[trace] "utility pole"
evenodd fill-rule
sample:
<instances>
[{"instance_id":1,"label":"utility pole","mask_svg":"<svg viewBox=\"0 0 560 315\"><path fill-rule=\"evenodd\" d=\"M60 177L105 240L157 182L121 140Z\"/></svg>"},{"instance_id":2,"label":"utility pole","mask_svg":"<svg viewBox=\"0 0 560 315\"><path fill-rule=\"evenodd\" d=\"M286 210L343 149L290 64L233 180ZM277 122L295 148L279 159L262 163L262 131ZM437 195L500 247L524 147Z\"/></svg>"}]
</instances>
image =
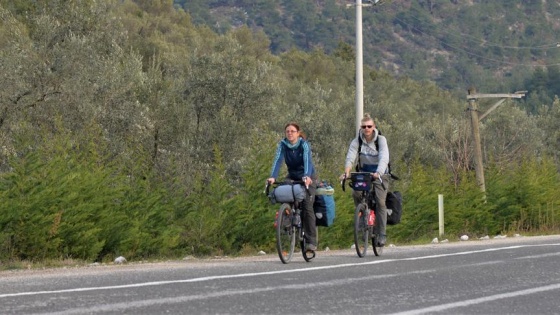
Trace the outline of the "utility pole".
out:
<instances>
[{"instance_id":1,"label":"utility pole","mask_svg":"<svg viewBox=\"0 0 560 315\"><path fill-rule=\"evenodd\" d=\"M356 87L355 110L356 135L359 135L361 120L363 116L363 56L362 15L362 7L374 6L381 3L383 0L364 0L368 3L363 4L361 0L356 0L355 4L356 12L356 19L355 23L356 31L356 45L355 49L356 75ZM353 5L351 4L347 4L347 8Z\"/></svg>"},{"instance_id":2,"label":"utility pole","mask_svg":"<svg viewBox=\"0 0 560 315\"><path fill-rule=\"evenodd\" d=\"M478 110L477 105L476 98L469 98L469 96L474 95L477 91L473 88L468 90L468 94L467 98L469 103L468 111L469 109L471 116L471 121L473 140L474 144L475 158L475 169L477 182L482 192L485 192L485 184L483 166L482 161L481 138L480 140L479 123Z\"/></svg>"},{"instance_id":3,"label":"utility pole","mask_svg":"<svg viewBox=\"0 0 560 315\"><path fill-rule=\"evenodd\" d=\"M479 122L500 105L508 98L523 98L528 91L518 91L512 94L477 94L475 87L468 89L467 99L469 104L468 111L470 111L472 131L475 153L475 168L477 183L484 194L485 190L485 184L483 162L479 126ZM487 111L482 115L479 116L479 111L477 105L477 100L481 98L502 98L497 102Z\"/></svg>"},{"instance_id":4,"label":"utility pole","mask_svg":"<svg viewBox=\"0 0 560 315\"><path fill-rule=\"evenodd\" d=\"M355 55L356 63L356 90L355 109L355 113L356 135L359 136L359 132L360 128L361 120L363 116L363 55L362 32L362 0L356 0L356 19L355 23L356 27L356 57Z\"/></svg>"}]
</instances>

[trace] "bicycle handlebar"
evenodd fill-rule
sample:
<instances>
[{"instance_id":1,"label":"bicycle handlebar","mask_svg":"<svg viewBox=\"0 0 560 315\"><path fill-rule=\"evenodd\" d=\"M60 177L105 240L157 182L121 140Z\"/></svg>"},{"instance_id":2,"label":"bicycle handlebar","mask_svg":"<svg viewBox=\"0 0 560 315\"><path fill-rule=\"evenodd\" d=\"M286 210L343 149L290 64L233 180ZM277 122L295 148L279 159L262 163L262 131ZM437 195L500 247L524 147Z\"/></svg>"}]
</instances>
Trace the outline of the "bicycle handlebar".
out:
<instances>
[{"instance_id":1,"label":"bicycle handlebar","mask_svg":"<svg viewBox=\"0 0 560 315\"><path fill-rule=\"evenodd\" d=\"M345 174L344 177L342 181L341 182L342 189L345 193L345 190L346 184L345 184L347 179L348 179ZM375 178L374 178L372 173L364 172L362 173L366 173L372 178L372 182L375 181ZM383 182L381 177L380 177L376 178L379 180L382 185ZM351 187L351 182L349 182L348 185L349 186Z\"/></svg>"}]
</instances>

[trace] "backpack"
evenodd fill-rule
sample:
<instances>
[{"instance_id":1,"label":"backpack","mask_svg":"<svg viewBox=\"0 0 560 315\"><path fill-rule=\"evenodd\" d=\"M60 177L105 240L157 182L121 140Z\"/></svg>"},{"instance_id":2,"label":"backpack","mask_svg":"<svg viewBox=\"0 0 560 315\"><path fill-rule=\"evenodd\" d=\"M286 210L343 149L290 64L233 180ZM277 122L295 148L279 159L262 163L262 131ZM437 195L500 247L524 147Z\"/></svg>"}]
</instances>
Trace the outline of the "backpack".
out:
<instances>
[{"instance_id":1,"label":"backpack","mask_svg":"<svg viewBox=\"0 0 560 315\"><path fill-rule=\"evenodd\" d=\"M387 192L386 202L387 212L387 225L394 225L400 223L402 212L402 194L398 191L393 192Z\"/></svg>"},{"instance_id":2,"label":"backpack","mask_svg":"<svg viewBox=\"0 0 560 315\"><path fill-rule=\"evenodd\" d=\"M356 165L356 172L360 172L359 165L360 167L360 157L361 147L363 142L361 137L359 134L358 139L359 144L357 153L358 155L358 162ZM391 173L391 163L389 162L387 166L387 169L388 173L392 179L397 180L399 179L399 177ZM377 137L374 143L377 149L379 147L378 144L378 137ZM380 133L382 132L378 130L378 135L383 135Z\"/></svg>"}]
</instances>

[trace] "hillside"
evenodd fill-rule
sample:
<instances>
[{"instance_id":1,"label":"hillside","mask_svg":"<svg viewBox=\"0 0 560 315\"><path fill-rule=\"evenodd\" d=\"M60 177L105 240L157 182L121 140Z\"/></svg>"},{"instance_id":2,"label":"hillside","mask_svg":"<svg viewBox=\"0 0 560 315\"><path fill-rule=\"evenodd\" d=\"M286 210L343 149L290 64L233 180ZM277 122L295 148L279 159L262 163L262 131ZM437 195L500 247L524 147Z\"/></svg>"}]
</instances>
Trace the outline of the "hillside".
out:
<instances>
[{"instance_id":1,"label":"hillside","mask_svg":"<svg viewBox=\"0 0 560 315\"><path fill-rule=\"evenodd\" d=\"M475 1L383 0L379 6L363 8L363 27L364 63L378 69L383 69L397 76L406 76L419 81L432 81L444 89L458 91L462 96L470 85L475 85L481 91L489 92L523 90L543 90L540 102L550 104L554 95L560 94L560 88L546 82L533 82L535 70L556 73L560 60L558 31L560 27L560 7L556 1ZM345 46L353 47L355 43L355 16L354 1L328 0L271 0L249 1L245 0L229 1L222 0L198 1L175 0L175 6L190 13L195 23L208 25L216 31L221 32L244 25L264 31L271 40L270 48L274 54L280 54L295 47L306 51L320 49L329 54L334 54ZM542 72L537 77L542 78Z\"/></svg>"}]
</instances>

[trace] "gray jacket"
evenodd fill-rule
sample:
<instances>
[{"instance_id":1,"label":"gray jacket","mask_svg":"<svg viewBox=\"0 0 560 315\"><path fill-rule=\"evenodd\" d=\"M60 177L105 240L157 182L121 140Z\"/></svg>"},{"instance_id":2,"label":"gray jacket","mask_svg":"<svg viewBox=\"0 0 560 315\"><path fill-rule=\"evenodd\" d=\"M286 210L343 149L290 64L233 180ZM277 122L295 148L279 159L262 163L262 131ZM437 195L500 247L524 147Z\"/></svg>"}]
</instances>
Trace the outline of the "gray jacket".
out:
<instances>
[{"instance_id":1,"label":"gray jacket","mask_svg":"<svg viewBox=\"0 0 560 315\"><path fill-rule=\"evenodd\" d=\"M366 142L361 129L358 136L362 138L362 145L360 155L360 170L367 172L376 172L382 175L388 174L389 152L386 138L382 135L380 135L378 130L374 128L374 136L371 142ZM351 141L347 154L345 164L345 168L347 167L354 168L358 160L358 153L359 141L357 137ZM377 138L379 148L376 147L375 142Z\"/></svg>"}]
</instances>

